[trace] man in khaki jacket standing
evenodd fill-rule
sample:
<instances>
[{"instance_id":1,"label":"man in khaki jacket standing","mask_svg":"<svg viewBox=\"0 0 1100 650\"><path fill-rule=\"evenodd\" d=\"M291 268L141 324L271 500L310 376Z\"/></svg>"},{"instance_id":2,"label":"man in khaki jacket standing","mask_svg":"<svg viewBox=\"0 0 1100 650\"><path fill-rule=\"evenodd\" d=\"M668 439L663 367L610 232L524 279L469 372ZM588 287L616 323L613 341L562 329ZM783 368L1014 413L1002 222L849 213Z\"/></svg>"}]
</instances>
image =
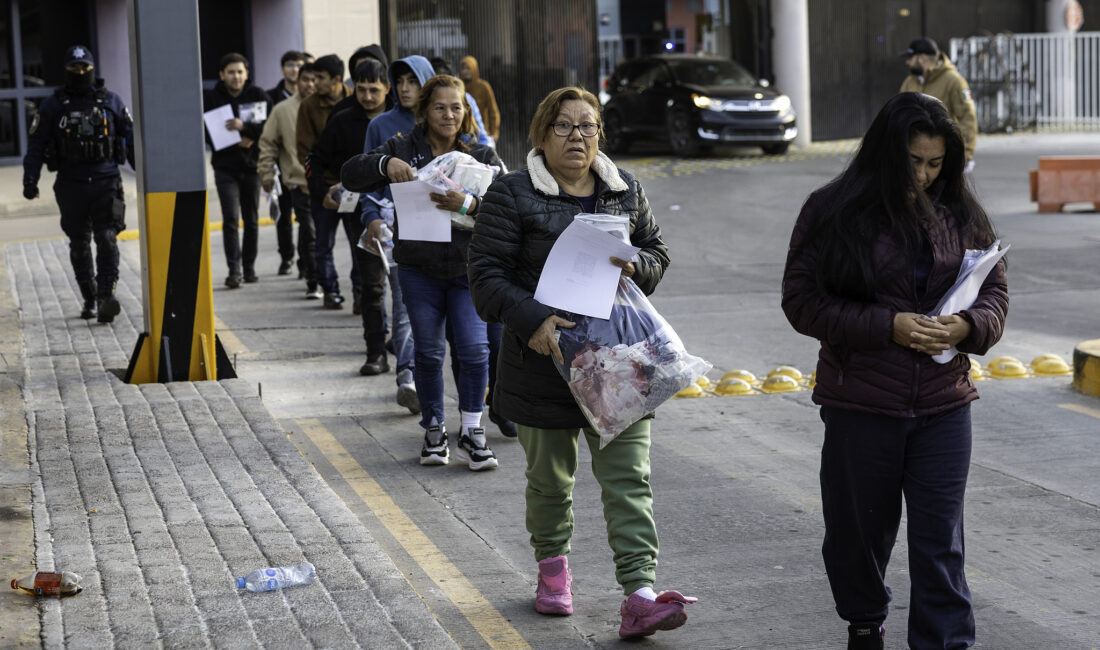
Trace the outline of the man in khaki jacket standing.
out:
<instances>
[{"instance_id":1,"label":"man in khaki jacket standing","mask_svg":"<svg viewBox=\"0 0 1100 650\"><path fill-rule=\"evenodd\" d=\"M279 274L284 275L289 272L293 258L291 208L297 219L299 227L297 251L299 275L307 281L307 298L321 298L322 294L317 289L314 259L315 229L310 210L310 203L305 172L297 157L296 123L301 102L315 91L315 84L312 69L306 65L300 70L294 94L275 105L260 137L258 169L263 189L269 193L273 190L277 175L281 180L281 191L290 201L280 200L279 205L289 207L278 218L280 263Z\"/></svg>"},{"instance_id":2,"label":"man in khaki jacket standing","mask_svg":"<svg viewBox=\"0 0 1100 650\"><path fill-rule=\"evenodd\" d=\"M978 129L975 107L967 81L958 73L955 67L939 49L935 41L925 36L912 41L907 49L901 53L911 74L903 81L899 92L921 92L941 100L960 127L965 147L968 173L973 167L973 157L976 146Z\"/></svg>"}]
</instances>

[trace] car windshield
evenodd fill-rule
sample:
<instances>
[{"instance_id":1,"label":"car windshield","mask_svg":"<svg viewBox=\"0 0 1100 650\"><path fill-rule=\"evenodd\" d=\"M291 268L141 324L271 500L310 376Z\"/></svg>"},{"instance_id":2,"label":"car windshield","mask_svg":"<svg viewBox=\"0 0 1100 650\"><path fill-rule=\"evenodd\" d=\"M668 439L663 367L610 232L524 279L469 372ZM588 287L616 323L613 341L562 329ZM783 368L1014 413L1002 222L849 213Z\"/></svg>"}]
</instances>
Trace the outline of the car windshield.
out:
<instances>
[{"instance_id":1,"label":"car windshield","mask_svg":"<svg viewBox=\"0 0 1100 650\"><path fill-rule=\"evenodd\" d=\"M734 61L728 60L675 60L669 62L677 79L682 83L701 86L754 86L757 82L750 73Z\"/></svg>"}]
</instances>

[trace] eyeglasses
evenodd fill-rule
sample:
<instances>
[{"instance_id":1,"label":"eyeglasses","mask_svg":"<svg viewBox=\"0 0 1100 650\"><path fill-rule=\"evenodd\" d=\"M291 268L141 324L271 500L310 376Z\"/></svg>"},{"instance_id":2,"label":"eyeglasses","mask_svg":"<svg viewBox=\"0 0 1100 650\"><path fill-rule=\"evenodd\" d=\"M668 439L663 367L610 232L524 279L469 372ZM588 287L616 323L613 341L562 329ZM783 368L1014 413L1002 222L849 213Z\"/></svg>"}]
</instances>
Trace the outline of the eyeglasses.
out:
<instances>
[{"instance_id":1,"label":"eyeglasses","mask_svg":"<svg viewBox=\"0 0 1100 650\"><path fill-rule=\"evenodd\" d=\"M583 137L592 137L598 134L599 129L599 125L595 123L587 122L575 125L568 122L556 122L551 124L553 131L557 136L564 137L568 137L573 133L574 129L579 129L580 133Z\"/></svg>"}]
</instances>

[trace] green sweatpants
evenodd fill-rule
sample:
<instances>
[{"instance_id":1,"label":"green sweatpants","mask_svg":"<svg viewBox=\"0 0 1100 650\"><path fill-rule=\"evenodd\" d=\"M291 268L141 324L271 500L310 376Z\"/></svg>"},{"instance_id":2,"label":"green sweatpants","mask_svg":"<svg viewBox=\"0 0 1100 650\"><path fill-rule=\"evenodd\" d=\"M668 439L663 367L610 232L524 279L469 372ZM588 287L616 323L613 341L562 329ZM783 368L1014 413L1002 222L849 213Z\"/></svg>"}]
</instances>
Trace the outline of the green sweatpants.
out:
<instances>
[{"instance_id":1,"label":"green sweatpants","mask_svg":"<svg viewBox=\"0 0 1100 650\"><path fill-rule=\"evenodd\" d=\"M602 450L599 449L599 435L591 429L541 429L517 424L519 439L527 458L526 522L537 561L568 554L574 526L572 495L578 463L578 434L583 431L591 452L593 474L600 484L609 544L614 554L617 581L628 595L642 587L654 585L658 551L658 539L653 514L650 474L650 421L646 419L633 424Z\"/></svg>"}]
</instances>

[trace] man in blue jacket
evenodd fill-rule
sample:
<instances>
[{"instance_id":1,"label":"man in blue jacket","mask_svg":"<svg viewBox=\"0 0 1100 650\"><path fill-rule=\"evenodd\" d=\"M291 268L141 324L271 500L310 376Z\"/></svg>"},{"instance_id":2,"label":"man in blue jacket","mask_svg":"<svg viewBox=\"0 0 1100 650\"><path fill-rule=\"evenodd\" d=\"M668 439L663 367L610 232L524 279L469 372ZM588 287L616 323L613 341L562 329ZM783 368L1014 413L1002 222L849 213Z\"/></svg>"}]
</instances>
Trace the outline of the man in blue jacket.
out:
<instances>
[{"instance_id":1,"label":"man in blue jacket","mask_svg":"<svg viewBox=\"0 0 1100 650\"><path fill-rule=\"evenodd\" d=\"M125 228L125 209L119 166L127 161L134 167L132 116L119 96L105 88L102 80L95 77L93 56L86 46L74 45L65 52L65 83L42 102L30 126L27 153L24 159L23 194L28 201L37 198L42 163L57 173L54 190L61 217L61 227L70 241L70 260L83 300L82 319L96 317L100 323L110 323L121 310L114 293L118 277L119 257L116 234ZM94 268L91 247L93 239L97 245Z\"/></svg>"}]
</instances>

